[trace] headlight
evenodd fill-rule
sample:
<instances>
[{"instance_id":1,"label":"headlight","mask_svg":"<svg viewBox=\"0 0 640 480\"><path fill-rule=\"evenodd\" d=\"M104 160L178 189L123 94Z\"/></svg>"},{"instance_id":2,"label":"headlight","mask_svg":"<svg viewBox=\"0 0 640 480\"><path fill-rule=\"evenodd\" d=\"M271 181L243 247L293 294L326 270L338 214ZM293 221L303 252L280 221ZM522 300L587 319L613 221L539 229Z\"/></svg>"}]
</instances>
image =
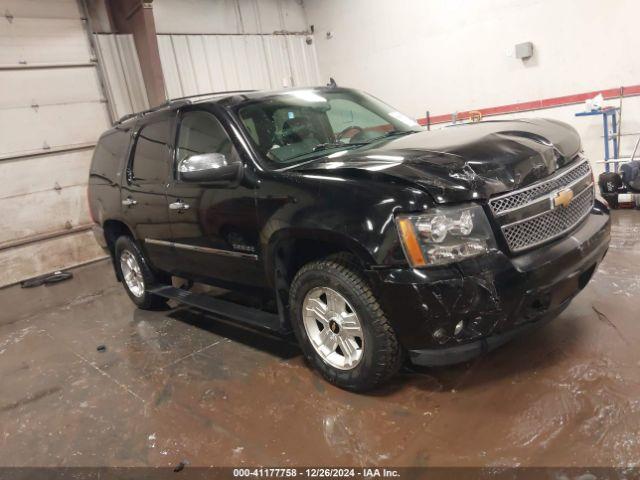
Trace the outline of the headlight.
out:
<instances>
[{"instance_id":1,"label":"headlight","mask_svg":"<svg viewBox=\"0 0 640 480\"><path fill-rule=\"evenodd\" d=\"M464 205L466 206L433 208L428 214L406 215L397 215L396 223L406 257L414 268L433 265L440 265L461 260L486 253L493 244L493 234L483 209L478 205Z\"/></svg>"}]
</instances>

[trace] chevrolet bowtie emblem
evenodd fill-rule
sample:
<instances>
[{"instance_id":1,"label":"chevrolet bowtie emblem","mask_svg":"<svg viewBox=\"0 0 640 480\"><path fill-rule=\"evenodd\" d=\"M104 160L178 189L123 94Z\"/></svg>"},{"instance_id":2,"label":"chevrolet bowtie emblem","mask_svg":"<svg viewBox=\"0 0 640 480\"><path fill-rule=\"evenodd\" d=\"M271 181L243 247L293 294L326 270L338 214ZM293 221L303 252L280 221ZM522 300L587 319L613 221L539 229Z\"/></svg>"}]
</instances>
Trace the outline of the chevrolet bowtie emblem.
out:
<instances>
[{"instance_id":1,"label":"chevrolet bowtie emblem","mask_svg":"<svg viewBox=\"0 0 640 480\"><path fill-rule=\"evenodd\" d=\"M574 196L572 189L565 189L556 193L555 196L552 196L552 201L554 208L562 206L562 207L567 208L571 202Z\"/></svg>"}]
</instances>

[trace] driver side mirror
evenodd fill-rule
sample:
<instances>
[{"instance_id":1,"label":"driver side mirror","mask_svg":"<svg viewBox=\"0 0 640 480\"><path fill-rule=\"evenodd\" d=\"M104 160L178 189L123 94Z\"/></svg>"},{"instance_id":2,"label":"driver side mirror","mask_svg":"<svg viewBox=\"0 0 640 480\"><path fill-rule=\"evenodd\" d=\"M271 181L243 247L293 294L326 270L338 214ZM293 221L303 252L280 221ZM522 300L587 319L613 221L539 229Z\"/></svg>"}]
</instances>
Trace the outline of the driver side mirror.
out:
<instances>
[{"instance_id":1,"label":"driver side mirror","mask_svg":"<svg viewBox=\"0 0 640 480\"><path fill-rule=\"evenodd\" d=\"M186 182L198 182L202 183L211 182L217 182L232 183L240 180L242 173L242 162L229 162L224 154L220 153L207 153L191 156L180 160L177 167L179 179Z\"/></svg>"}]
</instances>

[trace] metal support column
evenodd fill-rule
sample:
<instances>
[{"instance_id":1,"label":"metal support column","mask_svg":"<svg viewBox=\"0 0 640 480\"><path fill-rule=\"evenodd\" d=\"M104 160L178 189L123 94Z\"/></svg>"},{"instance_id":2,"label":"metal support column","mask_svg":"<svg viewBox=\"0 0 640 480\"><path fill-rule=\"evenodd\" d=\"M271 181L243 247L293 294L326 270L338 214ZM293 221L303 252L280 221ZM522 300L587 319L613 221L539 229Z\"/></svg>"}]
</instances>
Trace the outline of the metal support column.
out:
<instances>
[{"instance_id":1,"label":"metal support column","mask_svg":"<svg viewBox=\"0 0 640 480\"><path fill-rule=\"evenodd\" d=\"M601 115L603 119L604 157L605 171L610 173L610 165L613 164L614 171L618 172L619 154L618 128L619 128L617 116L620 109L616 107L607 107L600 110L589 112L579 112L575 114L576 117L589 116L597 116ZM611 131L608 130L611 124Z\"/></svg>"}]
</instances>

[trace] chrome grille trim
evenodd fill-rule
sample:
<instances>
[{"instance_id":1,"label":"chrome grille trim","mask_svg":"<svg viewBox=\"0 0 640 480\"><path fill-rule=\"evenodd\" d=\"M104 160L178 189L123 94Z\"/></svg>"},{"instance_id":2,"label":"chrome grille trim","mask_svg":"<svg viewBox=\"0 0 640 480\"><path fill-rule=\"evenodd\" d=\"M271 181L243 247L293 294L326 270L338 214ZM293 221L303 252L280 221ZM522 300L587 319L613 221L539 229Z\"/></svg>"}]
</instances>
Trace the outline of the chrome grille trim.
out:
<instances>
[{"instance_id":1,"label":"chrome grille trim","mask_svg":"<svg viewBox=\"0 0 640 480\"><path fill-rule=\"evenodd\" d=\"M582 222L590 212L594 202L594 193L593 182L575 197L567 208L559 207L525 219L501 227L502 232L512 252L516 253L542 244L561 237Z\"/></svg>"},{"instance_id":2,"label":"chrome grille trim","mask_svg":"<svg viewBox=\"0 0 640 480\"><path fill-rule=\"evenodd\" d=\"M595 199L594 183L591 178L591 170L588 160L582 160L575 165L544 180L530 186L492 198L488 203L495 220L499 224L502 235L511 253L518 253L556 239L566 234L584 220L591 210ZM553 199L558 191L572 189L574 197L566 207L560 206L554 208Z\"/></svg>"},{"instance_id":3,"label":"chrome grille trim","mask_svg":"<svg viewBox=\"0 0 640 480\"><path fill-rule=\"evenodd\" d=\"M527 206L535 202L540 198L556 190L569 187L577 183L592 174L588 160L584 160L576 165L542 181L518 190L513 191L493 198L489 201L489 205L495 216L500 216Z\"/></svg>"}]
</instances>

